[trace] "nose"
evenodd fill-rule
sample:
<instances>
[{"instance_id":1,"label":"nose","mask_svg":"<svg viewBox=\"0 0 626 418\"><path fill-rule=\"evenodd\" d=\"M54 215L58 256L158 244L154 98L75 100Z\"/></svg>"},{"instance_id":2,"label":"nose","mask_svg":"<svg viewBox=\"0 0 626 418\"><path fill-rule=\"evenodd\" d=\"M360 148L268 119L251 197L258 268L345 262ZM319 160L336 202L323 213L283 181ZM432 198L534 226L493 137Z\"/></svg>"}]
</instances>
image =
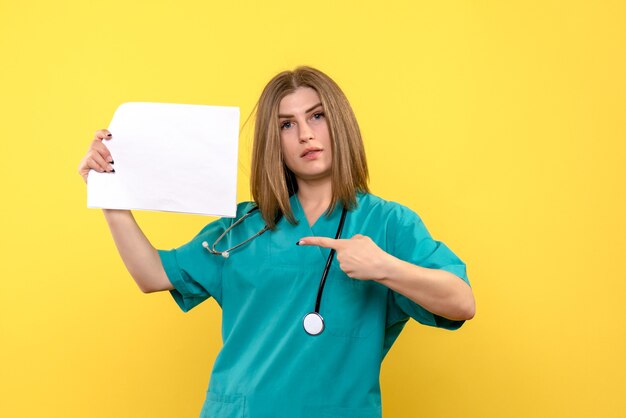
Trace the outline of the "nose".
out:
<instances>
[{"instance_id":1,"label":"nose","mask_svg":"<svg viewBox=\"0 0 626 418\"><path fill-rule=\"evenodd\" d=\"M302 123L298 126L300 126L299 135L299 139L300 143L308 142L309 141L313 139L314 139L314 135L313 131L309 125L308 123Z\"/></svg>"}]
</instances>

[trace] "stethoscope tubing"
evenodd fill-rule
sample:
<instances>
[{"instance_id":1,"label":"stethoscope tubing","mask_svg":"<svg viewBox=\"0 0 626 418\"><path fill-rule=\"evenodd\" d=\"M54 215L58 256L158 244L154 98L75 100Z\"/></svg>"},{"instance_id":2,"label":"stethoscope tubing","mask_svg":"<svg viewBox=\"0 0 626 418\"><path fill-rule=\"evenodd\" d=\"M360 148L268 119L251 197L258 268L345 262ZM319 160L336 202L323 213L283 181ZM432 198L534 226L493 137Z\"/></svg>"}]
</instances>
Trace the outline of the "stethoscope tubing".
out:
<instances>
[{"instance_id":1,"label":"stethoscope tubing","mask_svg":"<svg viewBox=\"0 0 626 418\"><path fill-rule=\"evenodd\" d=\"M220 255L225 258L229 258L231 252L236 249L246 244L255 238L261 235L269 229L266 223L264 227L252 236L248 238L244 241L238 244L223 251L219 251L215 248L217 244L221 241L224 236L236 226L243 221L255 211L259 210L258 206L255 206L247 212L239 219L237 220L222 233L214 242L212 246L209 246L208 242L204 241L202 244L203 247L213 255ZM276 225L282 217L282 213L279 212L276 216L275 221Z\"/></svg>"},{"instance_id":2,"label":"stethoscope tubing","mask_svg":"<svg viewBox=\"0 0 626 418\"><path fill-rule=\"evenodd\" d=\"M315 308L314 312L318 314L320 309L321 301L323 293L329 270L336 252L335 249L331 249L330 253L327 259L326 263L321 280L319 286L317 294ZM346 208L344 208L341 217L340 222L334 239L339 239L341 236L347 212Z\"/></svg>"}]
</instances>

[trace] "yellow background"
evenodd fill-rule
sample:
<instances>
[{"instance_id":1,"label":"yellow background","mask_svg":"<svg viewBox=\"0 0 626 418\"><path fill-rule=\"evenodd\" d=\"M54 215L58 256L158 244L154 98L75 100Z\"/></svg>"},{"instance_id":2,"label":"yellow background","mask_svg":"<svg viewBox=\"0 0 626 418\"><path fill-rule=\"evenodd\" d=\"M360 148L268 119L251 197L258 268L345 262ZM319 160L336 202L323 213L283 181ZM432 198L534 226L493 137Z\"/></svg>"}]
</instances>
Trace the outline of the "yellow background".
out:
<instances>
[{"instance_id":1,"label":"yellow background","mask_svg":"<svg viewBox=\"0 0 626 418\"><path fill-rule=\"evenodd\" d=\"M307 63L325 71L342 86L353 105L363 131L370 165L372 192L417 210L434 236L445 242L467 262L477 301L478 316L455 333L409 324L384 363L382 378L385 417L626 417L626 276L623 265L626 254L626 128L626 3L622 1L402 1L301 2L271 1L0 1L0 173L2 194L0 296L0 417L197 417L214 358L220 347L220 312L212 301L184 315L166 294L143 295L124 270L100 211L86 209L86 190L76 168L96 129L107 126L117 105L129 101L238 105L247 116L266 82L278 71ZM201 216L140 212L137 220L157 248L172 248L185 242L208 221ZM239 200L248 200L250 129L244 129L240 142Z\"/></svg>"}]
</instances>

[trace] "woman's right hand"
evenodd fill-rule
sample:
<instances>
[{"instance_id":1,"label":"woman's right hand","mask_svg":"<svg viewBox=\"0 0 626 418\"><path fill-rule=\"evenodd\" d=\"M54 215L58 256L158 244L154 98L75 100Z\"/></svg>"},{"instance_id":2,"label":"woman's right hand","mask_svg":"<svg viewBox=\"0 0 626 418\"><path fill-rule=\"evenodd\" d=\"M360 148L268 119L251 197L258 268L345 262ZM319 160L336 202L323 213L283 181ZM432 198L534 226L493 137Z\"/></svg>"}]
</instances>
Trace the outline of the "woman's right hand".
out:
<instances>
[{"instance_id":1,"label":"woman's right hand","mask_svg":"<svg viewBox=\"0 0 626 418\"><path fill-rule=\"evenodd\" d=\"M163 267L159 254L142 232L129 210L102 209L120 255L129 272L141 290L146 293L174 289ZM113 159L108 149L102 141L112 139L111 133L107 129L97 130L87 153L80 163L78 170L86 183L89 171L93 169L99 172L115 172L112 165Z\"/></svg>"},{"instance_id":2,"label":"woman's right hand","mask_svg":"<svg viewBox=\"0 0 626 418\"><path fill-rule=\"evenodd\" d=\"M113 137L107 129L97 130L87 153L80 163L78 169L79 174L81 175L86 183L89 171L93 169L98 172L115 172L112 164L114 163L113 159L106 145L104 145L103 140L109 140Z\"/></svg>"}]
</instances>

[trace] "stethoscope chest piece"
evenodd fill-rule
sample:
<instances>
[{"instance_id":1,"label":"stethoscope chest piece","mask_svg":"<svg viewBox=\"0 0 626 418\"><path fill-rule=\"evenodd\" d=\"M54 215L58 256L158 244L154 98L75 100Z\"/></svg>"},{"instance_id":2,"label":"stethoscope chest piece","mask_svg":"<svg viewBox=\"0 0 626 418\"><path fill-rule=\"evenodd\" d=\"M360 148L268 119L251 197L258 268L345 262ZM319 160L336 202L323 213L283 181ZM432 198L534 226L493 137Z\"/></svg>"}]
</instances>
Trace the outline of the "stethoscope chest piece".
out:
<instances>
[{"instance_id":1,"label":"stethoscope chest piece","mask_svg":"<svg viewBox=\"0 0 626 418\"><path fill-rule=\"evenodd\" d=\"M322 333L325 327L324 325L324 321L322 317L319 313L315 312L311 312L304 316L303 322L303 326L305 331L310 335L314 336L318 335Z\"/></svg>"}]
</instances>

